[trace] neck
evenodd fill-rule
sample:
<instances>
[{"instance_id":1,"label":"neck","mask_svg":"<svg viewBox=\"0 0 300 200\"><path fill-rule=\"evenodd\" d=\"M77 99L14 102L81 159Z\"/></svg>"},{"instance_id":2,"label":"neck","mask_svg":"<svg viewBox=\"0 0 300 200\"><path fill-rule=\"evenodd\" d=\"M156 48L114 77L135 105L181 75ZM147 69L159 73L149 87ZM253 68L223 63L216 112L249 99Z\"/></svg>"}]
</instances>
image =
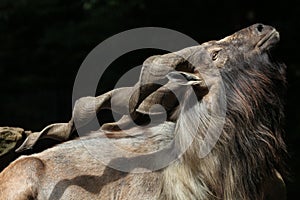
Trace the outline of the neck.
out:
<instances>
[{"instance_id":1,"label":"neck","mask_svg":"<svg viewBox=\"0 0 300 200\"><path fill-rule=\"evenodd\" d=\"M193 173L190 167L179 160L166 168L163 173L163 185L161 194L160 199L163 200L174 200L189 199L191 200L204 199L206 200L211 199L212 195L209 190L207 186L202 182L200 177Z\"/></svg>"}]
</instances>

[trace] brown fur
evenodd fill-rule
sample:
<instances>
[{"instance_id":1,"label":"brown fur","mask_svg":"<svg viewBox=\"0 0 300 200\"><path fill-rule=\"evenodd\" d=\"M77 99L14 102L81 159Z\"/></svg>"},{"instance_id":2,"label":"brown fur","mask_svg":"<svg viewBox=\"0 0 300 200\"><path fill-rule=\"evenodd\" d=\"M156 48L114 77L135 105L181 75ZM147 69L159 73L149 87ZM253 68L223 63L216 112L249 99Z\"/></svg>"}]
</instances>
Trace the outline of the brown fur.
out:
<instances>
[{"instance_id":1,"label":"brown fur","mask_svg":"<svg viewBox=\"0 0 300 200\"><path fill-rule=\"evenodd\" d=\"M269 35L274 29L268 26L263 26L263 31L258 30L258 25L253 25L219 41L212 41L197 47L191 47L191 55L188 61L195 66L193 73L205 80L208 92L203 92L203 88L193 84L194 90L188 88L183 97L183 104L176 111L176 123L166 122L153 127L141 128L129 128L129 136L120 137L120 131L107 133L114 144L131 152L139 152L144 154L136 156L130 153L126 154L111 150L111 144L102 137L105 133L67 142L38 154L24 157L14 162L0 174L0 199L105 199L128 199L194 200L199 199L203 200L218 199L236 200L281 199L285 198L285 190L283 181L280 174L284 174L283 159L286 149L282 138L283 108L283 100L285 85L285 67L270 60L268 50L278 39L278 35ZM217 132L217 126L221 118L213 113L221 106L222 88L225 90L227 107L225 123L218 141L210 153L205 157L201 158L201 142L207 135L207 127L211 128ZM119 164L126 164L130 172L138 168L150 169L169 155L180 153L184 148L188 149L176 159L164 168L146 173L134 173L122 172L108 167L101 162L107 158L114 158L109 160L109 166L119 166ZM218 59L212 60L211 54L217 49L221 49ZM195 92L202 94L197 96L197 101L190 96ZM270 184L275 184L276 192L271 189ZM195 137L190 146L188 139ZM145 161L152 159L151 166ZM158 152L146 154L154 150ZM170 152L167 147L173 147ZM165 155L162 158L156 155Z\"/></svg>"}]
</instances>

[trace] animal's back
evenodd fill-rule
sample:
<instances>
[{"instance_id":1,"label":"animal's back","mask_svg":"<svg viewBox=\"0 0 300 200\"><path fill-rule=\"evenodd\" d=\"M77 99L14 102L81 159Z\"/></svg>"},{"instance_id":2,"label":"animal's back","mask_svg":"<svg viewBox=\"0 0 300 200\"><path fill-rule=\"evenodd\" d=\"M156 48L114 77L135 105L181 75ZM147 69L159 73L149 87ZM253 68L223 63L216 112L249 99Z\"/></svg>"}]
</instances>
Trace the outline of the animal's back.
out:
<instances>
[{"instance_id":1,"label":"animal's back","mask_svg":"<svg viewBox=\"0 0 300 200\"><path fill-rule=\"evenodd\" d=\"M161 172L135 173L129 173L116 170L107 166L101 161L100 157L94 154L94 150L101 154L101 157L109 156L113 153L106 149L107 147L107 140L96 138L85 138L64 143L55 147L34 155L28 156L23 156L14 162L6 171L12 172L20 170L19 174L10 174L10 180L14 182L19 182L19 179L26 180L26 186L28 186L28 193L19 194L17 199L24 200L22 199L55 200L86 199L90 200L97 199L120 199L124 200L139 199L157 199L161 188ZM0 184L5 193L5 183ZM21 187L17 183L15 187ZM27 183L34 180L32 184ZM11 182L10 188L13 184Z\"/></svg>"}]
</instances>

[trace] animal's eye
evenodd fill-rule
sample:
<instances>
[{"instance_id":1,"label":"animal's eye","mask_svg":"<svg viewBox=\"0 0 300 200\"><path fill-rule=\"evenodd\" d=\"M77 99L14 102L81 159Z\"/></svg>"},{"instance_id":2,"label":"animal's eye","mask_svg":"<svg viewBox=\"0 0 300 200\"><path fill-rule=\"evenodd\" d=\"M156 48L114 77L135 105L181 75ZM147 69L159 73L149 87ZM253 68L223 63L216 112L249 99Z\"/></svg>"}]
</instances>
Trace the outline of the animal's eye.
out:
<instances>
[{"instance_id":1,"label":"animal's eye","mask_svg":"<svg viewBox=\"0 0 300 200\"><path fill-rule=\"evenodd\" d=\"M220 50L216 50L218 51L213 51L211 55L212 60L215 61L218 57L218 53L219 55Z\"/></svg>"}]
</instances>

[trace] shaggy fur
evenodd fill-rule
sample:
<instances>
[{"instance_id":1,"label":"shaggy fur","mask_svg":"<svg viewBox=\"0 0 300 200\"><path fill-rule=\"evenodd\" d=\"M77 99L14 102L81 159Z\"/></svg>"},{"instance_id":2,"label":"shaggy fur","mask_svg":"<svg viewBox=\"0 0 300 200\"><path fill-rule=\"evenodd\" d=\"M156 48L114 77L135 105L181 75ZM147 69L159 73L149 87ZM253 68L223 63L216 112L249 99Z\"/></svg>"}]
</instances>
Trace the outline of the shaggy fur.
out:
<instances>
[{"instance_id":1,"label":"shaggy fur","mask_svg":"<svg viewBox=\"0 0 300 200\"><path fill-rule=\"evenodd\" d=\"M220 72L225 88L227 100L227 107L226 120L224 128L216 145L209 155L203 159L198 157L202 139L207 132L208 125L218 119L209 115L208 106L202 106L207 103L203 100L194 104L193 108L181 113L178 123L177 132L179 139L180 146L185 146L184 144L187 138L195 136L196 138L178 163L174 166L168 168L165 173L165 182L166 186L163 190L163 195L162 199L242 199L246 200L259 199L264 199L265 195L263 190L266 178L274 177L274 168L284 175L285 169L283 160L286 155L286 147L282 137L283 132L282 128L284 116L283 109L283 100L285 88L285 65L274 63L268 59L267 55L261 57L257 56L245 59L243 54L232 58ZM196 119L200 119L200 126L196 123L190 124ZM185 188L185 191L177 192L176 188ZM199 128L197 135L192 131ZM200 127L190 127L194 125Z\"/></svg>"},{"instance_id":2,"label":"shaggy fur","mask_svg":"<svg viewBox=\"0 0 300 200\"><path fill-rule=\"evenodd\" d=\"M0 199L116 199L129 200L134 199L187 200L215 200L219 199L240 200L285 199L285 188L280 174L284 174L283 159L286 153L286 148L282 138L283 110L283 100L285 88L285 66L272 61L269 56L269 49L279 40L279 36L273 27L256 24L240 31L222 40L208 42L196 47L189 48L190 55L187 59L193 68L186 83L176 82L173 84L182 84L187 88L180 101L181 105L175 108L172 118L175 122L165 122L155 127L134 128L127 130L133 134L125 135L117 131L108 133L101 132L99 136L88 137L81 140L70 141L47 150L41 153L19 159L13 163L0 174ZM119 166L126 163L129 171L139 168L152 169L147 164L150 158L153 167L169 155L177 155L178 159L172 162L164 168L147 173L138 174L121 172L106 166L94 157L99 155L102 161L108 158L116 158L109 161L110 166ZM205 154L202 142L207 136L218 140L209 154ZM122 154L116 151L112 151L111 144L107 141L111 141L116 145L128 150L129 154ZM129 152L149 153L154 151L159 152L146 155L134 156ZM109 140L103 139L104 134L109 135ZM206 88L198 82L205 81ZM225 113L221 112L225 105ZM216 133L221 130L220 136ZM162 154L166 157L157 157ZM182 70L177 73L182 75Z\"/></svg>"}]
</instances>

